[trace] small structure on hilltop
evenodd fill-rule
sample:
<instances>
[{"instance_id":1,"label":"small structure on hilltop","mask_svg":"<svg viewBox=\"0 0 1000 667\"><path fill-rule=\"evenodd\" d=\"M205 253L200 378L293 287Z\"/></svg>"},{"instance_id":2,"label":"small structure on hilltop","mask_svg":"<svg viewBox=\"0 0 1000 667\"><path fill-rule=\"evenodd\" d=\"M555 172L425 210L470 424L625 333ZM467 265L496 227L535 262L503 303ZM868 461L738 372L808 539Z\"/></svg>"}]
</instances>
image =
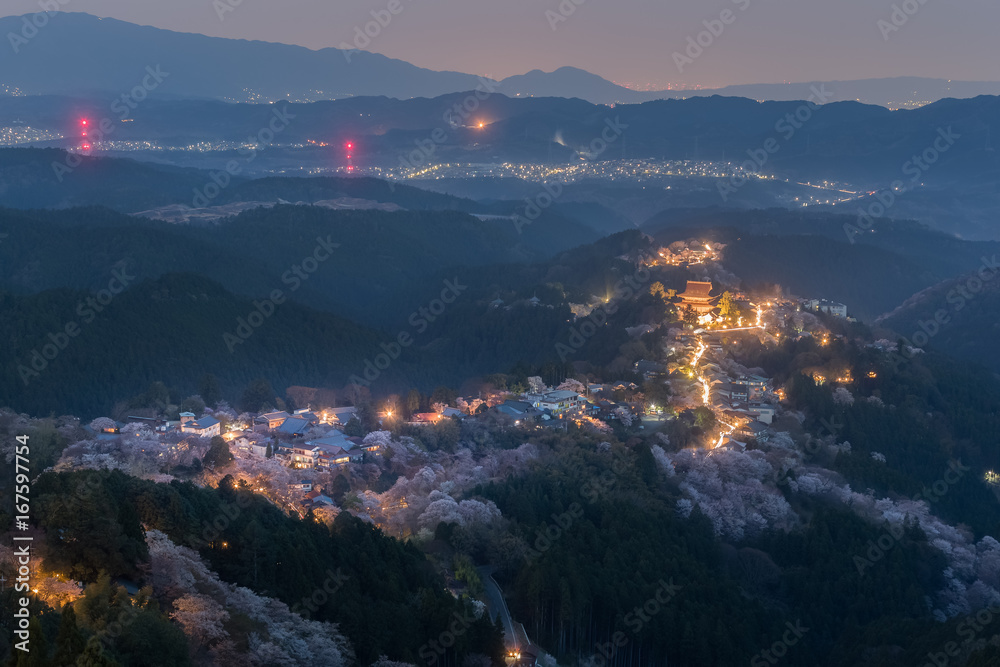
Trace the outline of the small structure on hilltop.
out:
<instances>
[{"instance_id":1,"label":"small structure on hilltop","mask_svg":"<svg viewBox=\"0 0 1000 667\"><path fill-rule=\"evenodd\" d=\"M848 310L846 305L824 299L809 299L802 303L805 308L814 312L822 312L830 314L836 317L847 318Z\"/></svg>"}]
</instances>

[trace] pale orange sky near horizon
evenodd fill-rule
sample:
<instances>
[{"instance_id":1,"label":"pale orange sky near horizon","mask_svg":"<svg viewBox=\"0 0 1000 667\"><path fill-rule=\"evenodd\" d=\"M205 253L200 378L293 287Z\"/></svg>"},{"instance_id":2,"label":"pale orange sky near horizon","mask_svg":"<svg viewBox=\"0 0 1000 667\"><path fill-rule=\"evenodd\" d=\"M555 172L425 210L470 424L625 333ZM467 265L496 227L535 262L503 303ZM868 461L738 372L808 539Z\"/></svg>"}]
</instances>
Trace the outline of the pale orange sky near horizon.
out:
<instances>
[{"instance_id":1,"label":"pale orange sky near horizon","mask_svg":"<svg viewBox=\"0 0 1000 667\"><path fill-rule=\"evenodd\" d=\"M914 76L967 80L999 80L1000 42L993 34L1000 21L1000 4L989 0L907 1L920 8L894 31L885 34L877 22L891 20L894 5L901 6L902 0L675 0L669 3L643 0L544 0L285 0L61 0L64 11L80 11L161 28L216 36L296 44L315 49L351 44L357 28L373 20L372 11L384 13L393 1L402 7L366 49L434 70L451 70L502 78L536 69L550 71L563 66L579 67L616 82L636 86L718 87L735 84ZM705 20L715 24L725 10L731 20L704 50L680 71L673 56L706 29ZM3 0L0 15L13 15L40 11L39 0ZM232 10L220 14L216 8L222 2Z\"/></svg>"}]
</instances>

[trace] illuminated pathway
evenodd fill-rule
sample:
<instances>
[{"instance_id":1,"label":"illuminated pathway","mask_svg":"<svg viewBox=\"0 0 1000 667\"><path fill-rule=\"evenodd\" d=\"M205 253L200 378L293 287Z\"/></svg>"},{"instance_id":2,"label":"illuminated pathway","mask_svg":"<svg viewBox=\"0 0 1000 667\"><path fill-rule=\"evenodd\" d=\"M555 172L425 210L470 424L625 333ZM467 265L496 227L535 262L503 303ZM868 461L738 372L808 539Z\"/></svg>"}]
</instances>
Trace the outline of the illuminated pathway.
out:
<instances>
[{"instance_id":1,"label":"illuminated pathway","mask_svg":"<svg viewBox=\"0 0 1000 667\"><path fill-rule=\"evenodd\" d=\"M706 378L699 371L698 367L708 347L700 337L698 341L699 347L695 352L692 362L692 369L702 387L702 404L711 409L710 386ZM756 322L754 326L725 329L717 329L712 331L719 332L761 330L766 334L766 327L763 323L763 306L756 305ZM728 431L719 435L718 441L714 445L713 449L721 447L726 437L731 435L735 432L736 426L719 421Z\"/></svg>"}]
</instances>

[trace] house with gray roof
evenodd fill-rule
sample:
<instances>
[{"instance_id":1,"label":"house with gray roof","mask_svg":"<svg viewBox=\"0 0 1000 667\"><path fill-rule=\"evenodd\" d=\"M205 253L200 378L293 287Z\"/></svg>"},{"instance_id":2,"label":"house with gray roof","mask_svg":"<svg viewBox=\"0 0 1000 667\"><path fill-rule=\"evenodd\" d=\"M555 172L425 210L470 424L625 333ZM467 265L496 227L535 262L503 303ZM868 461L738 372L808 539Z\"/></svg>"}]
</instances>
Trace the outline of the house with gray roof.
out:
<instances>
[{"instance_id":1,"label":"house with gray roof","mask_svg":"<svg viewBox=\"0 0 1000 667\"><path fill-rule=\"evenodd\" d=\"M219 436L221 432L221 423L213 417L204 417L198 420L187 421L181 424L181 432L183 433L196 435L200 437L210 437Z\"/></svg>"}]
</instances>

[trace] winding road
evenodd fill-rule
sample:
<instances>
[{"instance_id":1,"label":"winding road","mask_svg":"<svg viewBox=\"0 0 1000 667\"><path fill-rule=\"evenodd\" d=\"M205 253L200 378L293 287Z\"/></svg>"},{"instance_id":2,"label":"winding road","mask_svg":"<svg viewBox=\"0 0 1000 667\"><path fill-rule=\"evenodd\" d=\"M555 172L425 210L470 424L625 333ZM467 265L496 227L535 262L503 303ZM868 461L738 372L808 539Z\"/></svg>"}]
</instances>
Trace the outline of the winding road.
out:
<instances>
[{"instance_id":1,"label":"winding road","mask_svg":"<svg viewBox=\"0 0 1000 667\"><path fill-rule=\"evenodd\" d=\"M512 618L500 588L492 576L495 568L490 566L476 568L484 585L487 608L490 618L494 620L499 616L502 620L504 631L504 640L507 650L518 650L523 654L528 653L534 655L540 660L545 653L539 646L532 644L522 624L515 622Z\"/></svg>"}]
</instances>

